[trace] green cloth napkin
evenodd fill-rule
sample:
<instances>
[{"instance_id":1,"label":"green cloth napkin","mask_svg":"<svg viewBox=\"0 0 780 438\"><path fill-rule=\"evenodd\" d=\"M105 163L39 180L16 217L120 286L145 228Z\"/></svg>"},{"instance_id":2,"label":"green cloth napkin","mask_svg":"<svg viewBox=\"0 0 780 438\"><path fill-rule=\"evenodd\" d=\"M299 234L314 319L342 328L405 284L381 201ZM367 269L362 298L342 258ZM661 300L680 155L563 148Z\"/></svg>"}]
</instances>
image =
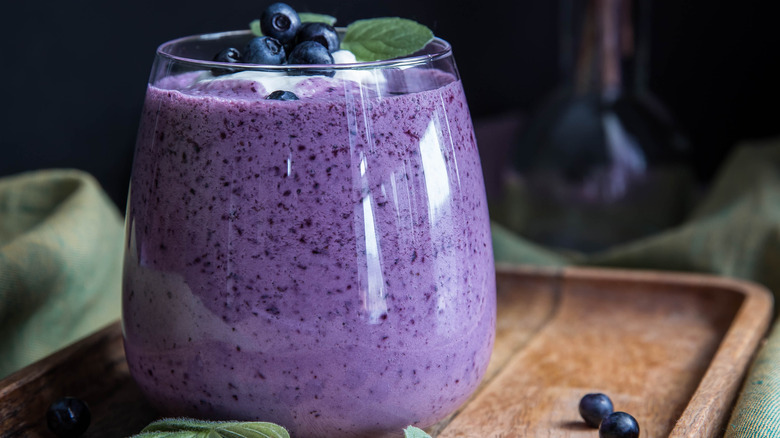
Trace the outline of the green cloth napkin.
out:
<instances>
[{"instance_id":1,"label":"green cloth napkin","mask_svg":"<svg viewBox=\"0 0 780 438\"><path fill-rule=\"evenodd\" d=\"M559 266L570 264L645 269L702 272L747 279L763 284L775 293L780 292L780 140L741 145L733 152L706 195L682 224L647 238L621 245L600 253L592 254L553 251L530 243L500 224L503 218L494 216L493 242L496 261L501 262ZM772 332L749 373L728 427L726 437L759 437L780 436L780 325Z\"/></svg>"},{"instance_id":2,"label":"green cloth napkin","mask_svg":"<svg viewBox=\"0 0 780 438\"><path fill-rule=\"evenodd\" d=\"M780 436L780 325L775 324L766 343L762 348L754 362L744 384L725 434L725 438L767 438Z\"/></svg>"},{"instance_id":3,"label":"green cloth napkin","mask_svg":"<svg viewBox=\"0 0 780 438\"><path fill-rule=\"evenodd\" d=\"M0 378L61 348L119 318L123 229L120 213L93 177L83 172L74 170L47 170L0 178Z\"/></svg>"}]
</instances>

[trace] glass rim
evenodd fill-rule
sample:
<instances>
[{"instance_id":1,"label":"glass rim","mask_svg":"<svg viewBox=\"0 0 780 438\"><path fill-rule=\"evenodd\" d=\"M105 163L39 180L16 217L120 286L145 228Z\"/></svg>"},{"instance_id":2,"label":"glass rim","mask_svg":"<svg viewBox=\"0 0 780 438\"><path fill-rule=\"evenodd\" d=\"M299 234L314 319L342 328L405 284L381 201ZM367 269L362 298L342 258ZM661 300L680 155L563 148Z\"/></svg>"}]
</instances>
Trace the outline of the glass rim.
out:
<instances>
[{"instance_id":1,"label":"glass rim","mask_svg":"<svg viewBox=\"0 0 780 438\"><path fill-rule=\"evenodd\" d=\"M211 41L228 37L248 36L252 35L251 30L235 30L220 32L191 35L170 40L158 46L156 52L157 56L179 63L201 67L205 69L218 68L230 68L245 71L277 71L281 72L296 71L304 71L313 69L344 70L409 67L424 64L447 57L452 55L452 48L449 42L438 37L434 37L422 50L434 43L440 44L440 48L429 53L413 55L385 60L335 64L314 64L272 65L249 64L221 62L209 60L196 59L173 54L170 49L183 43L201 41ZM345 28L337 27L338 32L343 33Z\"/></svg>"}]
</instances>

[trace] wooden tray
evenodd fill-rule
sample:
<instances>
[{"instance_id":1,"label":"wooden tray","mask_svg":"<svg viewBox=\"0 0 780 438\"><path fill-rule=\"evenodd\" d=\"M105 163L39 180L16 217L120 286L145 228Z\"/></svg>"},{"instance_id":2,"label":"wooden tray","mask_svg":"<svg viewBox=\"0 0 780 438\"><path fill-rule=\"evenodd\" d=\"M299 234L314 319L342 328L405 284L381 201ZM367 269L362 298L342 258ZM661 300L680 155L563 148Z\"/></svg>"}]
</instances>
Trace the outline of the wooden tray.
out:
<instances>
[{"instance_id":1,"label":"wooden tray","mask_svg":"<svg viewBox=\"0 0 780 438\"><path fill-rule=\"evenodd\" d=\"M576 409L582 394L601 391L611 396L616 409L632 413L640 424L642 437L720 437L750 360L767 330L772 314L772 298L766 289L747 282L709 276L636 271L572 268L557 270L505 267L498 268L498 319L496 344L487 374L480 388L460 410L428 430L434 437L596 437L598 432L585 426ZM86 437L129 437L157 418L129 376L124 357L120 324L115 323L87 338L0 381L0 437L49 437L43 418L48 403L62 395L74 395L90 403L94 419Z\"/></svg>"}]
</instances>

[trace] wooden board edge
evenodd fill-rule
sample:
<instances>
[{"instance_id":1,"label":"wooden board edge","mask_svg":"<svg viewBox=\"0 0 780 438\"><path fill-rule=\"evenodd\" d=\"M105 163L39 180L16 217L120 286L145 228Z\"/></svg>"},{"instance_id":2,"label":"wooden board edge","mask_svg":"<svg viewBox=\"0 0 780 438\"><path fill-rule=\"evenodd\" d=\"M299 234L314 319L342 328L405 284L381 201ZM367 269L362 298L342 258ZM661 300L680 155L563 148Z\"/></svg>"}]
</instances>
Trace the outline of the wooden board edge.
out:
<instances>
[{"instance_id":1,"label":"wooden board edge","mask_svg":"<svg viewBox=\"0 0 780 438\"><path fill-rule=\"evenodd\" d=\"M69 359L80 356L86 351L100 344L113 342L122 337L121 321L116 320L67 346L7 376L0 381L0 400L16 390L50 373L59 366L67 363Z\"/></svg>"},{"instance_id":2,"label":"wooden board edge","mask_svg":"<svg viewBox=\"0 0 780 438\"><path fill-rule=\"evenodd\" d=\"M670 436L719 436L732 408L746 372L760 342L764 339L772 319L773 311L773 296L766 288L748 281L706 274L684 273L661 271L582 267L552 267L496 264L496 276L503 275L534 278L562 278L568 280L596 280L642 282L673 286L683 285L700 288L717 289L737 293L745 297L698 387ZM0 399L27 384L45 376L67 361L100 344L121 341L122 335L121 321L115 321L78 341L0 380ZM721 421L712 422L713 417Z\"/></svg>"},{"instance_id":3,"label":"wooden board edge","mask_svg":"<svg viewBox=\"0 0 780 438\"><path fill-rule=\"evenodd\" d=\"M693 289L726 291L740 295L742 302L691 399L672 430L670 437L685 438L692 436L711 437L721 436L749 367L770 327L774 313L774 295L766 288L751 281L712 274L614 268L572 266L568 267L551 267L496 264L497 275L524 276L549 276L558 277L566 281L609 281L689 287Z\"/></svg>"},{"instance_id":4,"label":"wooden board edge","mask_svg":"<svg viewBox=\"0 0 780 438\"><path fill-rule=\"evenodd\" d=\"M718 278L717 284L742 293L745 298L688 405L672 430L671 437L687 437L691 436L718 437L722 435L745 376L761 342L765 339L773 317L773 295L764 287L747 281ZM713 417L719 421L712 421Z\"/></svg>"}]
</instances>

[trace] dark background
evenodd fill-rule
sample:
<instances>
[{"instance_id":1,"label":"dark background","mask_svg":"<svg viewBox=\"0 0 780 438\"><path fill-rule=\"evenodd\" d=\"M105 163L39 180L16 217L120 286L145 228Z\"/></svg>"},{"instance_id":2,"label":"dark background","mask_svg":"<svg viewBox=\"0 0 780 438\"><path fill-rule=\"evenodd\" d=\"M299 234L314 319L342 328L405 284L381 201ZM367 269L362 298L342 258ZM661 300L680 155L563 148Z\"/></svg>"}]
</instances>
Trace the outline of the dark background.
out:
<instances>
[{"instance_id":1,"label":"dark background","mask_svg":"<svg viewBox=\"0 0 780 438\"><path fill-rule=\"evenodd\" d=\"M242 28L259 15L266 3L204 0L115 2L91 0L18 3L3 19L1 43L3 96L0 176L41 168L68 167L84 169L97 177L120 208L124 207L135 136L146 84L156 46L167 40L184 35ZM691 141L693 165L703 181L710 178L727 153L739 140L775 136L780 132L780 86L780 36L776 14L769 1L658 0L653 2L650 88L668 106ZM532 111L559 81L557 59L558 5L555 0L480 1L476 2L401 0L370 2L353 0L289 1L297 10L334 14L342 25L363 17L400 16L417 20L452 43L474 120L514 110ZM491 154L488 146L481 146L483 154Z\"/></svg>"}]
</instances>

